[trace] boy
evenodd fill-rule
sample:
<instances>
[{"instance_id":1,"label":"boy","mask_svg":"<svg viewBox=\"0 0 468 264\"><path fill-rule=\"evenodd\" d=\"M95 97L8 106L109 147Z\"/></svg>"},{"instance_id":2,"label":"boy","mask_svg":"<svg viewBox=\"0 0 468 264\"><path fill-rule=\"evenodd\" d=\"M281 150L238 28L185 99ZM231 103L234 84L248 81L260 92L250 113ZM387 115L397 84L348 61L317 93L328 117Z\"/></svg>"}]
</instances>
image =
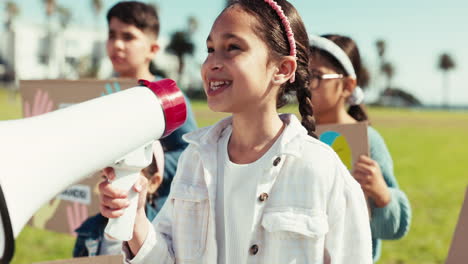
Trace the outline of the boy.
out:
<instances>
[{"instance_id":1,"label":"boy","mask_svg":"<svg viewBox=\"0 0 468 264\"><path fill-rule=\"evenodd\" d=\"M159 19L156 11L153 6L143 3L135 1L128 1L118 3L109 10L107 14L107 19L109 27L109 33L106 47L108 55L118 76L124 78L155 80L155 76L149 71L150 63L160 48L157 41L159 33ZM160 140L165 154L164 179L162 186L158 191L159 197L167 197L172 179L175 174L178 159L181 153L186 148L187 143L182 140L182 135L192 131L197 128L189 100L185 97L187 105L187 120L183 126L167 137Z\"/></svg>"},{"instance_id":2,"label":"boy","mask_svg":"<svg viewBox=\"0 0 468 264\"><path fill-rule=\"evenodd\" d=\"M150 72L150 63L160 49L157 41L159 33L159 19L156 11L153 6L138 1L126 1L115 4L107 13L108 30L108 38L106 46L108 56L112 63L114 71L120 78L143 79L153 81L157 79L155 75ZM189 100L185 97L187 108L187 119L184 125L167 137L160 140L164 153L164 163L163 180L157 191L158 200L153 202L159 208L168 196L172 179L175 174L179 156L188 144L182 139L182 135L192 131L197 128ZM99 233L93 232L91 237L88 228L81 227L77 229L78 236L73 255L75 257L116 253L120 253L120 243L114 244L102 235L103 229L107 223L107 218L104 223L100 223ZM94 217L105 218L100 215Z\"/></svg>"}]
</instances>

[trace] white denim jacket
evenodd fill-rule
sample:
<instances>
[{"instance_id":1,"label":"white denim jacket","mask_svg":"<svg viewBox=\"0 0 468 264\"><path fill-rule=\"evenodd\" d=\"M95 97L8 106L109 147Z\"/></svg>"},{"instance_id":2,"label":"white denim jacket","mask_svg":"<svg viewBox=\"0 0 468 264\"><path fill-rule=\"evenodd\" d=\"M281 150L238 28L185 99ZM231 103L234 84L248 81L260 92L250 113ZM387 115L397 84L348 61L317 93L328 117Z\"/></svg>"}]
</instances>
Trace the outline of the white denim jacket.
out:
<instances>
[{"instance_id":1,"label":"white denim jacket","mask_svg":"<svg viewBox=\"0 0 468 264\"><path fill-rule=\"evenodd\" d=\"M307 135L306 131L294 115L285 114L280 116L287 125L283 133L278 153L271 162L271 166L265 168L257 187L257 196L254 215L249 252L247 263L256 264L264 263L273 264L320 264L324 263L343 264L372 264L371 235L367 208L364 196L358 183L354 180L333 150L319 141ZM210 127L204 128L183 136L190 144L180 158L177 173L172 183L170 195L162 209L154 221L140 250L130 261L127 247L123 246L129 263L217 263L217 247L215 229L216 174L217 170L217 142L225 127L231 123L231 118L227 118ZM246 174L245 184L254 184Z\"/></svg>"}]
</instances>

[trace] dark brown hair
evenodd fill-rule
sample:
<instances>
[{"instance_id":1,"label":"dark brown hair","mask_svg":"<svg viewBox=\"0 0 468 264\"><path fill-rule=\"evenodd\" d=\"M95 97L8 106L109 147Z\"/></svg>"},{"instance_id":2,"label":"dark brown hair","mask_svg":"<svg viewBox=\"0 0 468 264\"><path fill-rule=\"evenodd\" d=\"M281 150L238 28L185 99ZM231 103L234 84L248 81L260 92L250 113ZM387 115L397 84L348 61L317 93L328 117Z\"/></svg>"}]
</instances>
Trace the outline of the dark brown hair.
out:
<instances>
[{"instance_id":1,"label":"dark brown hair","mask_svg":"<svg viewBox=\"0 0 468 264\"><path fill-rule=\"evenodd\" d=\"M287 96L296 93L299 105L299 109L302 119L302 124L307 130L309 135L316 137L315 132L315 121L313 115L313 110L310 98L311 98L310 92L308 88L309 84L309 71L308 67L309 61L309 41L305 26L299 14L292 4L285 0L276 0L277 4L281 7L289 21L294 35L297 53L297 68L295 74L295 80L292 84L288 81L280 87L277 98L277 108L280 108L288 103ZM229 2L225 10L233 6L239 6L258 20L257 21L254 32L257 32L258 37L264 41L268 47L270 59L275 60L290 54L290 46L285 29L276 11L268 4L264 1L260 0L234 0Z\"/></svg>"},{"instance_id":2,"label":"dark brown hair","mask_svg":"<svg viewBox=\"0 0 468 264\"><path fill-rule=\"evenodd\" d=\"M156 160L154 156L154 154L152 157L152 161L146 168L149 178L150 177L152 176L159 171L158 166L156 162Z\"/></svg>"},{"instance_id":3,"label":"dark brown hair","mask_svg":"<svg viewBox=\"0 0 468 264\"><path fill-rule=\"evenodd\" d=\"M152 161L150 165L143 169L147 172L143 174L149 181L153 175L159 171L159 169L154 155L152 155ZM148 203L155 208L156 208L156 201L159 196L157 189L154 193L147 192L147 195L146 199L147 203Z\"/></svg>"},{"instance_id":4,"label":"dark brown hair","mask_svg":"<svg viewBox=\"0 0 468 264\"><path fill-rule=\"evenodd\" d=\"M159 34L159 18L155 8L151 5L136 1L126 1L124 2L120 2L115 5L108 11L107 16L107 21L109 24L112 18L117 18L123 22L127 24L133 25L144 32L148 32L155 35L156 39Z\"/></svg>"},{"instance_id":5,"label":"dark brown hair","mask_svg":"<svg viewBox=\"0 0 468 264\"><path fill-rule=\"evenodd\" d=\"M368 85L370 77L368 72L362 63L360 53L356 43L350 38L346 36L337 35L331 34L320 36L328 39L332 41L342 49L349 58L352 64L355 71L357 81L357 85L364 89ZM346 72L343 67L334 56L327 52L323 50L314 47L310 47L311 56L311 60L325 60L330 62L336 72L346 75ZM359 121L363 121L368 120L368 116L365 109L363 105L353 105L349 107L348 112L355 120Z\"/></svg>"}]
</instances>

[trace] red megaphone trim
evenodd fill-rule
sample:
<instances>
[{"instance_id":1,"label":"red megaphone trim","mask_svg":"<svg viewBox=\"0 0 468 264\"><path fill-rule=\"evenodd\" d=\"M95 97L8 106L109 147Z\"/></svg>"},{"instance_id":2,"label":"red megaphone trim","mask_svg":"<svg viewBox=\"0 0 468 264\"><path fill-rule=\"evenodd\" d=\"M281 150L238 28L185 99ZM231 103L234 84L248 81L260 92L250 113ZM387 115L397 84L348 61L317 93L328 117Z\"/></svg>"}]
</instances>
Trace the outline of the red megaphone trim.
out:
<instances>
[{"instance_id":1,"label":"red megaphone trim","mask_svg":"<svg viewBox=\"0 0 468 264\"><path fill-rule=\"evenodd\" d=\"M169 79L165 79L155 82L151 82L146 80L140 79L138 82L139 84L148 88L157 96L161 103L165 119L165 129L164 133L162 137L166 137L185 123L187 116L187 110L185 101L184 96L174 80Z\"/></svg>"}]
</instances>

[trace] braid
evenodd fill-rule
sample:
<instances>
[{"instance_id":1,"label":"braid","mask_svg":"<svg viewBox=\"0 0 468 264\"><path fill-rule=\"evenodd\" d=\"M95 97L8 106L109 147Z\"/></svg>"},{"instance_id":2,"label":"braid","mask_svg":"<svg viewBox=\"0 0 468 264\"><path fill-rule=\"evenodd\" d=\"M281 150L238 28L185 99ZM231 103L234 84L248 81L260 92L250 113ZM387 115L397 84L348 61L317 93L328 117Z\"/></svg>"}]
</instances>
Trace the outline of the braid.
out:
<instances>
[{"instance_id":1,"label":"braid","mask_svg":"<svg viewBox=\"0 0 468 264\"><path fill-rule=\"evenodd\" d=\"M296 94L299 105L299 111L301 115L302 119L301 123L307 130L309 135L315 138L318 138L316 134L315 133L316 126L315 121L315 119L313 115L313 106L311 100L311 94L309 90L305 88L301 88L303 89L297 89Z\"/></svg>"},{"instance_id":2,"label":"braid","mask_svg":"<svg viewBox=\"0 0 468 264\"><path fill-rule=\"evenodd\" d=\"M368 116L364 107L364 105L351 105L348 110L348 114L358 121L367 121L369 120Z\"/></svg>"}]
</instances>

